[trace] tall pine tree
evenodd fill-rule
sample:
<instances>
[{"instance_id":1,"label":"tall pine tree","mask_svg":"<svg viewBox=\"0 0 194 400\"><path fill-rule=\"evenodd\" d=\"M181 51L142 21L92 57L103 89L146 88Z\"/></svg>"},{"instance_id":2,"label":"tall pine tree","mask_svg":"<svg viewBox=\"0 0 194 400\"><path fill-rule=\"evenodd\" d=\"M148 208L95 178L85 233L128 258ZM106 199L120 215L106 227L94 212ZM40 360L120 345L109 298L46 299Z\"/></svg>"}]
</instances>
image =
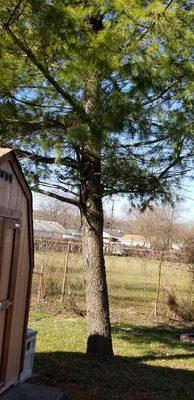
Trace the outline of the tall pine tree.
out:
<instances>
[{"instance_id":1,"label":"tall pine tree","mask_svg":"<svg viewBox=\"0 0 194 400\"><path fill-rule=\"evenodd\" d=\"M131 201L139 201L143 207L153 200L174 201L174 188L180 185L181 178L193 165L192 100L192 80L193 12L183 1L97 0L0 0L0 41L1 47L0 70L0 145L15 148L22 160L24 169L33 190L79 207L82 221L83 243L83 271L85 279L88 331L87 354L107 360L113 356L105 267L103 253L103 220L102 197L126 193Z\"/></svg>"}]
</instances>

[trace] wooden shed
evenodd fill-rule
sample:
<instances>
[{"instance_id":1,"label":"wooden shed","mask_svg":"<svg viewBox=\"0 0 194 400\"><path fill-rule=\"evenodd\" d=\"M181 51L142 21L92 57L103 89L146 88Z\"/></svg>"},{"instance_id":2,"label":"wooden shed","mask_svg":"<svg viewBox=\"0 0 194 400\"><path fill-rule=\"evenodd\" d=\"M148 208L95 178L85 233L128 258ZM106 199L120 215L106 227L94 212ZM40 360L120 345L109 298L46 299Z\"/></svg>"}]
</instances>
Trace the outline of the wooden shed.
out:
<instances>
[{"instance_id":1,"label":"wooden shed","mask_svg":"<svg viewBox=\"0 0 194 400\"><path fill-rule=\"evenodd\" d=\"M33 241L32 218L32 202L31 193L20 166L14 151L0 148L0 393L19 381L20 373L22 372L25 347L25 339L27 326L30 294L33 265Z\"/></svg>"}]
</instances>

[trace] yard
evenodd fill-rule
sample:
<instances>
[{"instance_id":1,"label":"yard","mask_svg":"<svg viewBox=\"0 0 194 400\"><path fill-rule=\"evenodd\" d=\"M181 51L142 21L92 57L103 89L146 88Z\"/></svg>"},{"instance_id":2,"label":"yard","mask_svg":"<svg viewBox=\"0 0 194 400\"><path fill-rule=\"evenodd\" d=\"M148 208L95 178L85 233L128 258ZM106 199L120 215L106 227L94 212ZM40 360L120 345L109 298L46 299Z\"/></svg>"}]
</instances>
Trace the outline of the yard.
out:
<instances>
[{"instance_id":1,"label":"yard","mask_svg":"<svg viewBox=\"0 0 194 400\"><path fill-rule=\"evenodd\" d=\"M37 354L35 361L35 382L43 382L48 384L61 386L68 390L70 400L110 400L114 399L125 400L168 400L172 399L181 400L193 400L194 384L194 351L192 347L181 344L179 340L180 333L186 329L179 326L173 326L169 323L153 319L152 324L148 318L129 318L128 323L113 323L112 329L115 354L115 360L109 364L104 364L87 359L84 354L86 343L86 327L84 317L74 317L68 318L61 314L54 316L44 312L31 312L30 326L38 330Z\"/></svg>"},{"instance_id":2,"label":"yard","mask_svg":"<svg viewBox=\"0 0 194 400\"><path fill-rule=\"evenodd\" d=\"M157 291L159 261L144 260L122 257L106 257L108 283L109 287L114 350L116 356L113 362L109 364L96 362L85 357L86 339L86 325L85 318L66 306L72 297L78 310L84 309L83 290L83 284L81 274L81 259L79 255L70 254L67 277L67 290L63 305L60 301L60 294L61 282L64 270L65 257L58 253L47 252L43 254L36 254L36 270L45 265L44 288L46 295L44 300L37 304L33 295L32 306L29 325L33 328L38 330L37 353L35 360L35 372L34 381L65 387L69 394L69 399L76 400L111 400L115 399L124 400L165 400L169 399L186 400L193 400L194 386L194 351L193 346L184 345L179 341L180 333L191 330L192 324L170 310L166 300L169 294L173 292L182 310L192 297L190 281L189 266L178 264L162 263L162 269L158 316L154 316L154 309ZM33 290L35 296L38 285L38 276L35 276Z\"/></svg>"}]
</instances>

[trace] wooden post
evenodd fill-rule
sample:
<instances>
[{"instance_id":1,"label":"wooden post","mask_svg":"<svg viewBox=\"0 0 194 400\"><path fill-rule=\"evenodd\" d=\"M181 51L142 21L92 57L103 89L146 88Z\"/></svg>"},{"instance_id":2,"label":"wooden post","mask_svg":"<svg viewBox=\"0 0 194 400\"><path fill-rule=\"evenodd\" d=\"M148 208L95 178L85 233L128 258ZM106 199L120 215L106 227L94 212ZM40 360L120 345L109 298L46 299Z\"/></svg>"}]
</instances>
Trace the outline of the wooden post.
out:
<instances>
[{"instance_id":1,"label":"wooden post","mask_svg":"<svg viewBox=\"0 0 194 400\"><path fill-rule=\"evenodd\" d=\"M158 314L158 310L159 298L160 293L161 279L162 262L162 258L159 265L158 275L157 290L156 300L155 307L155 316L159 315Z\"/></svg>"},{"instance_id":2,"label":"wooden post","mask_svg":"<svg viewBox=\"0 0 194 400\"><path fill-rule=\"evenodd\" d=\"M61 303L63 303L65 292L66 280L68 267L69 255L70 248L70 244L68 243L66 256L65 263L64 273L62 285L61 298Z\"/></svg>"},{"instance_id":3,"label":"wooden post","mask_svg":"<svg viewBox=\"0 0 194 400\"><path fill-rule=\"evenodd\" d=\"M38 295L38 300L37 298L38 304L41 300L42 298L42 294L43 278L44 267L42 264L41 269L39 274L40 276L39 282Z\"/></svg>"},{"instance_id":4,"label":"wooden post","mask_svg":"<svg viewBox=\"0 0 194 400\"><path fill-rule=\"evenodd\" d=\"M188 303L190 308L192 309L193 301L192 295L194 282L194 267L192 264L192 268L189 271L190 277L189 282L188 297Z\"/></svg>"}]
</instances>

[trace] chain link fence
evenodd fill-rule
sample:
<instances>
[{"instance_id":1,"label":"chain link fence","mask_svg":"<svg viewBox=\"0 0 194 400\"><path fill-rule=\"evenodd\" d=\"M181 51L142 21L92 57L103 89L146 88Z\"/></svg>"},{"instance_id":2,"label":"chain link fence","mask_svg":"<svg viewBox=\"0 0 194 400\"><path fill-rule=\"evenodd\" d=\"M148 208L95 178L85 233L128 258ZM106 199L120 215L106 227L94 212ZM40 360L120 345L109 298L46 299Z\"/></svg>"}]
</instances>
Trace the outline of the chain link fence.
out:
<instances>
[{"instance_id":1,"label":"chain link fence","mask_svg":"<svg viewBox=\"0 0 194 400\"><path fill-rule=\"evenodd\" d=\"M167 315L175 314L180 317L191 320L194 318L194 264L186 261L186 256L178 254L172 254L161 252L149 254L141 251L134 251L126 255L105 254L106 267L111 313L117 316L142 313L160 315ZM58 308L66 308L81 315L85 313L84 282L82 271L81 243L75 242L66 242L63 240L41 239L35 239L35 267L32 291L32 307L42 307L49 304L49 307Z\"/></svg>"}]
</instances>

